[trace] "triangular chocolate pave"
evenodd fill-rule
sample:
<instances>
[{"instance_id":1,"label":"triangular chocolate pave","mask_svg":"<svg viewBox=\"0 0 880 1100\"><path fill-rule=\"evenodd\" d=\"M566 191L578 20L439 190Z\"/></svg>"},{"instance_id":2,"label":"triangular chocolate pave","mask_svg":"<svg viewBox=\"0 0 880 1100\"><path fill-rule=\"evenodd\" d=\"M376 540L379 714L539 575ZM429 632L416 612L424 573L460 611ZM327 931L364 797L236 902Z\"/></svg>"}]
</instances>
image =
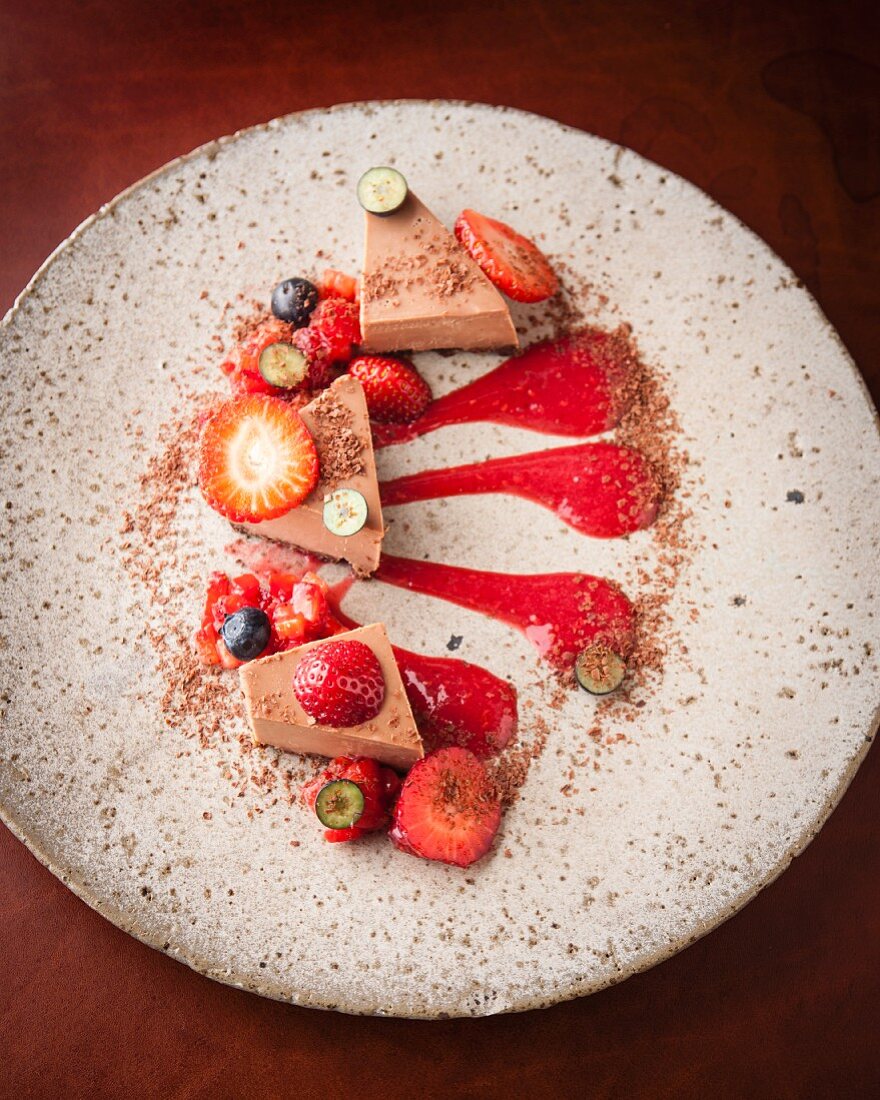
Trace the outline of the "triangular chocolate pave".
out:
<instances>
[{"instance_id":1,"label":"triangular chocolate pave","mask_svg":"<svg viewBox=\"0 0 880 1100\"><path fill-rule=\"evenodd\" d=\"M360 319L363 350L375 352L453 348L465 350L516 346L518 341L507 303L456 239L411 191L400 209L391 215L379 216L365 212L365 244L360 300Z\"/></svg>"},{"instance_id":2,"label":"triangular chocolate pave","mask_svg":"<svg viewBox=\"0 0 880 1100\"><path fill-rule=\"evenodd\" d=\"M248 532L289 544L326 558L348 561L359 576L370 575L378 566L384 529L370 425L365 397L360 382L348 375L343 375L299 412L315 441L320 465L319 481L312 493L297 507L276 519L236 525ZM366 524L353 535L345 537L334 534L323 524L324 500L334 489L353 488L363 495L368 508Z\"/></svg>"},{"instance_id":3,"label":"triangular chocolate pave","mask_svg":"<svg viewBox=\"0 0 880 1100\"><path fill-rule=\"evenodd\" d=\"M406 770L425 755L394 655L383 624L372 624L246 663L238 671L254 740L259 744L271 745L284 751L317 754L329 757L346 756L367 756L400 770ZM307 715L298 702L292 686L296 667L307 652L328 642L348 640L361 641L372 649L380 664L385 682L385 694L381 709L375 718L359 725L339 729L317 723Z\"/></svg>"}]
</instances>

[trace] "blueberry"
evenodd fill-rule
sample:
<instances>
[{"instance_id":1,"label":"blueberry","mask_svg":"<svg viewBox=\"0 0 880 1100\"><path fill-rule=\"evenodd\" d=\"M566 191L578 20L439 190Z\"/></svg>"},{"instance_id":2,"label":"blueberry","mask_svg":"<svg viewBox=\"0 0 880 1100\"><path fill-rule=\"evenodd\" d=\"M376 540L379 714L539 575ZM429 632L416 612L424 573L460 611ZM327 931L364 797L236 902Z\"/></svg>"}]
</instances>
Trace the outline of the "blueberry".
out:
<instances>
[{"instance_id":1,"label":"blueberry","mask_svg":"<svg viewBox=\"0 0 880 1100\"><path fill-rule=\"evenodd\" d=\"M276 286L272 293L271 302L272 313L278 318L292 324L297 328L307 325L311 314L319 300L319 290L306 279L297 277L285 280Z\"/></svg>"},{"instance_id":2,"label":"blueberry","mask_svg":"<svg viewBox=\"0 0 880 1100\"><path fill-rule=\"evenodd\" d=\"M220 631L224 643L231 654L238 660L248 661L257 657L266 649L271 635L270 620L265 612L256 607L245 607L226 617Z\"/></svg>"}]
</instances>

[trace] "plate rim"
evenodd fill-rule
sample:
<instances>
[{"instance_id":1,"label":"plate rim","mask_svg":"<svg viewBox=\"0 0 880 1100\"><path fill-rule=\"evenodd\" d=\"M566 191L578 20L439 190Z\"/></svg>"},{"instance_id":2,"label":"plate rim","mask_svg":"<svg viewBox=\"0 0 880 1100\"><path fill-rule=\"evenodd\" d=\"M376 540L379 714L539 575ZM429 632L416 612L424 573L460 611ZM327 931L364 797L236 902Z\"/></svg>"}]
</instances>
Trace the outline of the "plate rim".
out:
<instances>
[{"instance_id":1,"label":"plate rim","mask_svg":"<svg viewBox=\"0 0 880 1100\"><path fill-rule=\"evenodd\" d=\"M36 836L30 835L18 818L0 799L0 820L45 868L78 898L124 933L216 982L288 1004L360 1016L403 1019L477 1019L485 1016L524 1012L560 1004L596 993L664 962L728 921L778 878L818 835L846 792L880 729L880 700L857 752L851 757L836 786L813 817L765 875L708 920L702 920L687 937L670 943L608 978L582 982L548 997L521 998L488 1013L468 1011L441 1011L379 1012L337 1003L330 1005L309 999L308 993L293 995L279 983L247 981L231 971L221 974L207 959L152 935L113 903L89 890L82 880L56 863ZM880 412L875 405L865 379L832 323L803 281L758 233L691 181L628 146L533 111L479 100L405 97L401 98L351 101L289 112L210 140L170 160L124 188L78 224L48 255L15 298L0 322L0 333L8 328L58 258L94 224L111 214L119 204L154 180L211 151L217 151L247 135L281 127L291 121L338 112L401 106L449 106L537 119L598 142L612 150L624 150L672 178L731 221L735 226L797 279L798 288L822 328L842 354L880 436Z\"/></svg>"}]
</instances>

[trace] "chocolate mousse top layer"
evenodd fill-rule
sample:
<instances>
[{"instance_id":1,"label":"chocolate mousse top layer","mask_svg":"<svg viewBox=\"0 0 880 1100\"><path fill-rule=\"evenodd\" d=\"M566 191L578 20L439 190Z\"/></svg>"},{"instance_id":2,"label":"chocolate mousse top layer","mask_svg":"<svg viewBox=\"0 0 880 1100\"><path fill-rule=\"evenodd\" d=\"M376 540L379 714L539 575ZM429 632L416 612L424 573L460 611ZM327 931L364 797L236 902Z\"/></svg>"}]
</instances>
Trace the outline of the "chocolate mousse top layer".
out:
<instances>
[{"instance_id":1,"label":"chocolate mousse top layer","mask_svg":"<svg viewBox=\"0 0 880 1100\"><path fill-rule=\"evenodd\" d=\"M365 212L365 239L360 306L362 346L365 351L424 350L441 348L484 349L517 346L518 339L506 302L457 240L411 191L402 206L392 215L380 216Z\"/></svg>"}]
</instances>

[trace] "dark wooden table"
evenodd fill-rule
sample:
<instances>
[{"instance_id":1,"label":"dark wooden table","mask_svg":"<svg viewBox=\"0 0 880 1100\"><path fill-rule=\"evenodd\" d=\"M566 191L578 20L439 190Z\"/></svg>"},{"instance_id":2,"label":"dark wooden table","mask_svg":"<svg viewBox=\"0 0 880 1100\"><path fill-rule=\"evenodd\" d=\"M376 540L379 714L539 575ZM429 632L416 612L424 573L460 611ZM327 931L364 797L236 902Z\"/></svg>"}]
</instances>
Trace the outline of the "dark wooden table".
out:
<instances>
[{"instance_id":1,"label":"dark wooden table","mask_svg":"<svg viewBox=\"0 0 880 1100\"><path fill-rule=\"evenodd\" d=\"M880 389L880 37L874 3L790 2L467 2L271 3L3 0L0 12L0 308L5 309L46 255L98 205L163 162L215 136L297 109L368 98L449 97L504 103L545 114L632 147L702 187L766 239L813 291L877 394ZM672 960L595 997L520 1016L434 1023L351 1018L281 1006L213 983L124 935L67 892L8 832L0 828L0 1094L5 1097L280 1096L486 1097L490 1096L725 1097L854 1097L880 1094L880 832L875 828L880 755L872 752L822 834L785 874L728 924Z\"/></svg>"}]
</instances>

